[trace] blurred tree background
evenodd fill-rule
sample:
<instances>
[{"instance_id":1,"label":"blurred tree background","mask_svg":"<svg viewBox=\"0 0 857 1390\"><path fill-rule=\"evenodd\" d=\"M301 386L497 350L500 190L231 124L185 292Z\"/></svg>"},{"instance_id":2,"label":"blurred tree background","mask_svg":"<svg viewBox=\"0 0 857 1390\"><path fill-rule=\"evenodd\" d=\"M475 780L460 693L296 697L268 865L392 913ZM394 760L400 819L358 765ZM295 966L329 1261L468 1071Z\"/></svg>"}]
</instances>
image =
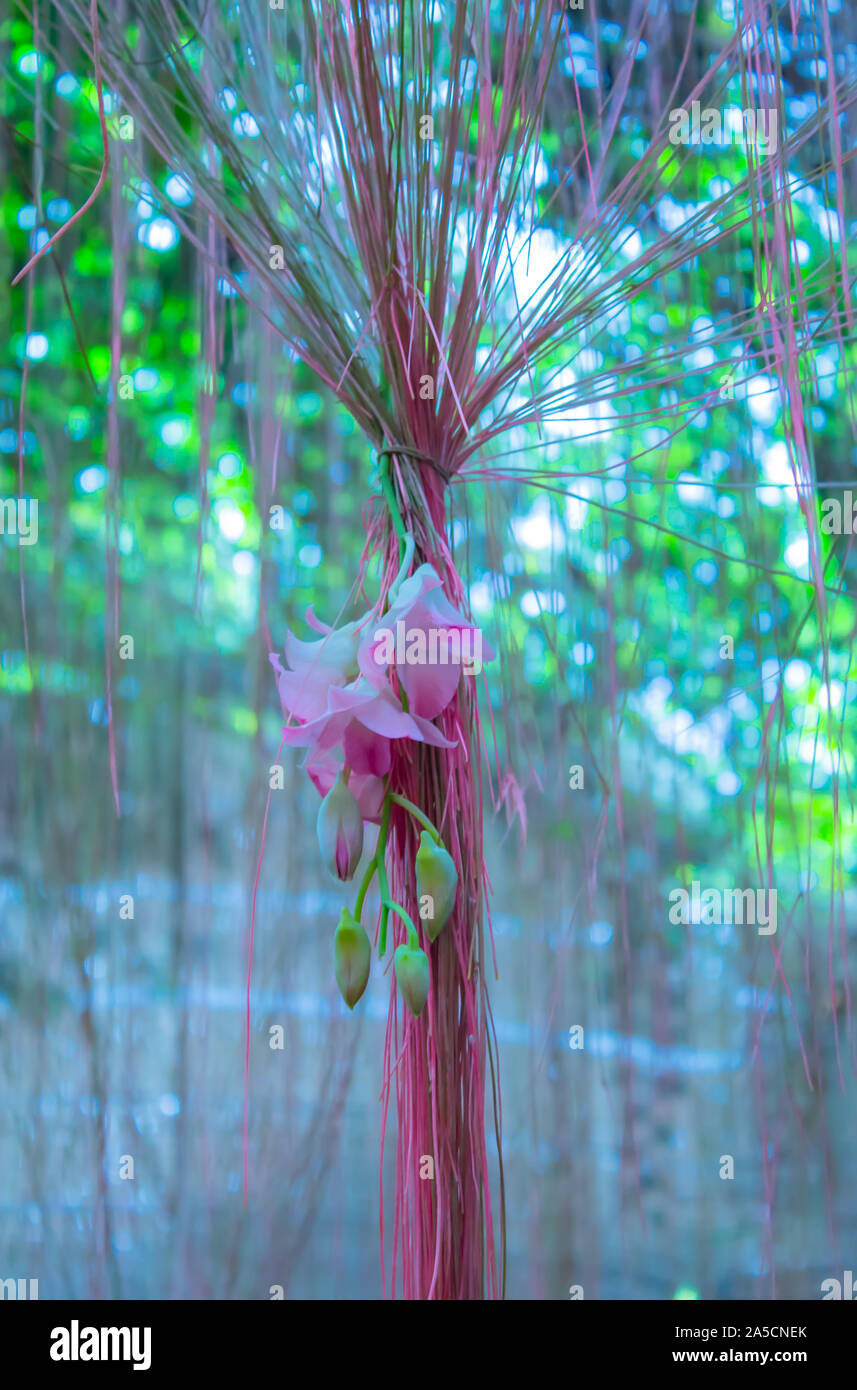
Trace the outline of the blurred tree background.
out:
<instances>
[{"instance_id":1,"label":"blurred tree background","mask_svg":"<svg viewBox=\"0 0 857 1390\"><path fill-rule=\"evenodd\" d=\"M0 1277L39 1277L41 1297L220 1297L355 1298L380 1294L377 1209L380 1063L389 981L375 969L363 1004L349 1017L333 982L330 939L345 897L317 863L316 796L289 749L280 754L285 786L271 793L252 962L248 1210L242 1204L245 994L251 901L282 719L267 655L313 606L329 622L345 605L362 549L372 453L345 411L225 279L216 284L217 381L205 367L201 260L178 224L194 188L150 151L143 179L122 158L137 137L107 93L114 169L100 200L2 302L0 497L17 496L20 444L25 494L39 500L37 544L0 537ZM729 244L673 265L641 287L608 323L557 350L556 366L601 383L563 431L512 431L489 479L463 476L451 490L450 540L476 616L499 659L486 667L492 812L486 828L497 973L491 989L500 1050L510 1297L559 1299L579 1284L588 1298L814 1298L854 1251L855 1034L847 952L857 949L853 712L857 691L852 537L823 536L829 607L820 621L809 581L807 536L789 466L782 398L749 327L747 355L731 363L720 328L751 309L761 289L752 217ZM0 23L3 81L1 280L9 280L93 189L102 157L94 82L69 29L23 5ZM852 337L828 333L821 302L805 379L818 505L855 479ZM577 103L566 57L551 78L537 187L542 222L515 276L532 289L587 201L585 171L560 189L555 172L579 161ZM708 214L747 168L740 146L706 147L635 207L610 243L611 266L632 265L653 234ZM830 206L854 192L850 153L834 184L811 176L824 154L810 138L795 155L793 250L811 296L847 259ZM647 153L658 72L667 93L680 60L670 20L691 6L656 6L611 151L616 181ZM668 893L695 879L714 887L776 886L779 932L767 939L748 927L669 923ZM617 3L581 20L570 47L587 118L626 41L626 17ZM804 3L797 33L782 19L783 111L796 128L819 106L818 14ZM684 92L735 18L725 1L701 8ZM118 480L107 468L112 333L121 333ZM622 410L622 372L649 365L646 412ZM842 6L827 5L844 71L853 75L857 53ZM690 321L691 338L659 360L658 344ZM114 807L108 734L111 702L120 816ZM159 61L143 31L131 35L140 63ZM118 266L127 275L118 327L113 317ZM523 454L548 486L528 486Z\"/></svg>"}]
</instances>

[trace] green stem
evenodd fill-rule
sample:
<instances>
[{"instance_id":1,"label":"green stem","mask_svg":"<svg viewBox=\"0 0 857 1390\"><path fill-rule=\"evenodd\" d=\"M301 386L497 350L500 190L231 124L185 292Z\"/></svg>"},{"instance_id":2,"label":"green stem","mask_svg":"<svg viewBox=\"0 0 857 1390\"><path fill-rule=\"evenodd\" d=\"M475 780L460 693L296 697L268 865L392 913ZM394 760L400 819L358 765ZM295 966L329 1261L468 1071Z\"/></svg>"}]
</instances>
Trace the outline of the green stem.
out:
<instances>
[{"instance_id":1,"label":"green stem","mask_svg":"<svg viewBox=\"0 0 857 1390\"><path fill-rule=\"evenodd\" d=\"M391 898L384 857L389 827L391 807L394 802L410 812L428 831L437 843L441 843L439 833L425 814L408 799L398 794L388 791L385 798L377 849L373 864L377 866L382 904L382 914L379 941L379 958L383 957L386 949L387 926L390 911L395 912L406 924L408 931L408 945L412 948L419 948L419 939L417 931L409 914ZM358 904L362 906L364 887L362 884Z\"/></svg>"},{"instance_id":2,"label":"green stem","mask_svg":"<svg viewBox=\"0 0 857 1390\"><path fill-rule=\"evenodd\" d=\"M398 914L406 924L408 931L408 945L412 948L419 948L419 942L417 932L412 920L407 912L398 904L391 900L385 904L390 910Z\"/></svg>"},{"instance_id":3,"label":"green stem","mask_svg":"<svg viewBox=\"0 0 857 1390\"><path fill-rule=\"evenodd\" d=\"M384 956L386 945L387 922L389 913L388 905L390 895L384 859L389 825L391 802L390 804L389 795L385 798L377 847L374 861L377 867L382 904L382 915L379 942L379 959Z\"/></svg>"},{"instance_id":4,"label":"green stem","mask_svg":"<svg viewBox=\"0 0 857 1390\"><path fill-rule=\"evenodd\" d=\"M368 890L377 868L377 851L368 865L359 889L353 915L356 922L360 923L363 905Z\"/></svg>"},{"instance_id":5,"label":"green stem","mask_svg":"<svg viewBox=\"0 0 857 1390\"><path fill-rule=\"evenodd\" d=\"M391 902L389 884L383 860L378 860L378 867L379 885L383 910L381 934L379 940L379 958L383 957L386 946L386 920Z\"/></svg>"},{"instance_id":6,"label":"green stem","mask_svg":"<svg viewBox=\"0 0 857 1390\"><path fill-rule=\"evenodd\" d=\"M412 814L425 828L432 836L438 845L442 844L441 837L438 831L429 819L416 805L406 798L396 793L388 792L388 799L401 806Z\"/></svg>"},{"instance_id":7,"label":"green stem","mask_svg":"<svg viewBox=\"0 0 857 1390\"><path fill-rule=\"evenodd\" d=\"M394 529L399 541L400 562L404 557L407 543L407 533L395 495L389 473L389 462L379 469L379 483L390 513Z\"/></svg>"},{"instance_id":8,"label":"green stem","mask_svg":"<svg viewBox=\"0 0 857 1390\"><path fill-rule=\"evenodd\" d=\"M392 794L388 792L385 798L376 849L376 858L379 862L379 868L383 863L383 858L386 847L389 827L390 815L390 798Z\"/></svg>"},{"instance_id":9,"label":"green stem","mask_svg":"<svg viewBox=\"0 0 857 1390\"><path fill-rule=\"evenodd\" d=\"M391 608L397 597L400 588L405 578L413 560L415 549L415 542L410 532L405 532L405 549L397 575L387 594L386 607Z\"/></svg>"}]
</instances>

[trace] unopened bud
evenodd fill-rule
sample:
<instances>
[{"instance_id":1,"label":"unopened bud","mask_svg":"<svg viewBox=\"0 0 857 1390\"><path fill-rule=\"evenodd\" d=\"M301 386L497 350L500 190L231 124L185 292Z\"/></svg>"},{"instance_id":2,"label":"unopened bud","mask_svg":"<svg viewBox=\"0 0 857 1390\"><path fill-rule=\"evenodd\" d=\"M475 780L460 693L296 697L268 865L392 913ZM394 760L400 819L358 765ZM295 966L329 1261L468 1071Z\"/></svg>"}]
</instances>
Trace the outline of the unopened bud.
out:
<instances>
[{"instance_id":1,"label":"unopened bud","mask_svg":"<svg viewBox=\"0 0 857 1390\"><path fill-rule=\"evenodd\" d=\"M356 922L347 908L343 908L339 925L334 936L335 974L338 987L349 1009L353 1009L365 990L370 975L371 947L367 933L361 924Z\"/></svg>"},{"instance_id":2,"label":"unopened bud","mask_svg":"<svg viewBox=\"0 0 857 1390\"><path fill-rule=\"evenodd\" d=\"M418 1017L426 1004L430 983L430 970L428 958L421 948L403 944L397 948L394 954L394 968L398 984L407 1005L414 1017Z\"/></svg>"},{"instance_id":3,"label":"unopened bud","mask_svg":"<svg viewBox=\"0 0 857 1390\"><path fill-rule=\"evenodd\" d=\"M457 888L457 871L452 857L444 847L436 843L427 831L423 831L416 857L416 877L420 897L427 895L432 899L433 914L425 918L425 925L429 938L434 943L453 911Z\"/></svg>"},{"instance_id":4,"label":"unopened bud","mask_svg":"<svg viewBox=\"0 0 857 1390\"><path fill-rule=\"evenodd\" d=\"M317 819L317 835L322 857L330 871L343 882L352 878L361 857L363 846L363 822L358 803L346 785L341 771L320 806Z\"/></svg>"}]
</instances>

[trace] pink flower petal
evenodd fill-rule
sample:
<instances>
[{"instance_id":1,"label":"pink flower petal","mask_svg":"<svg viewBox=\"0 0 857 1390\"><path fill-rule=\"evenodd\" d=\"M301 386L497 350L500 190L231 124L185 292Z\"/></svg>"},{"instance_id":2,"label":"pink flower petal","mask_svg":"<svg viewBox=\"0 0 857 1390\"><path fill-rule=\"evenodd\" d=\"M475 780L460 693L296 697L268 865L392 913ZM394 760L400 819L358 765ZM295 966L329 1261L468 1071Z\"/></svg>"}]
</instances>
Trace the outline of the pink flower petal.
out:
<instances>
[{"instance_id":1,"label":"pink flower petal","mask_svg":"<svg viewBox=\"0 0 857 1390\"><path fill-rule=\"evenodd\" d=\"M278 689L283 706L292 716L302 721L315 718L322 714L327 706L327 698L330 682L321 671L314 676L305 670L301 672L290 671L283 668L276 654L270 654L270 660L276 674Z\"/></svg>"},{"instance_id":2,"label":"pink flower petal","mask_svg":"<svg viewBox=\"0 0 857 1390\"><path fill-rule=\"evenodd\" d=\"M349 780L349 789L357 800L364 821L380 822L383 808L384 790L382 781L377 777L352 775ZM338 773L342 770L343 760L334 753L324 753L307 759L304 766L313 784L322 797L330 790Z\"/></svg>"},{"instance_id":3,"label":"pink flower petal","mask_svg":"<svg viewBox=\"0 0 857 1390\"><path fill-rule=\"evenodd\" d=\"M407 694L409 708L412 713L427 718L433 718L445 709L451 701L457 688L461 673L461 666L456 664L442 665L418 664L407 664L397 667L399 678Z\"/></svg>"},{"instance_id":4,"label":"pink flower petal","mask_svg":"<svg viewBox=\"0 0 857 1390\"><path fill-rule=\"evenodd\" d=\"M371 731L358 720L353 720L346 729L343 742L345 761L354 774L369 774L382 777L389 771L391 762L390 744L389 739Z\"/></svg>"}]
</instances>

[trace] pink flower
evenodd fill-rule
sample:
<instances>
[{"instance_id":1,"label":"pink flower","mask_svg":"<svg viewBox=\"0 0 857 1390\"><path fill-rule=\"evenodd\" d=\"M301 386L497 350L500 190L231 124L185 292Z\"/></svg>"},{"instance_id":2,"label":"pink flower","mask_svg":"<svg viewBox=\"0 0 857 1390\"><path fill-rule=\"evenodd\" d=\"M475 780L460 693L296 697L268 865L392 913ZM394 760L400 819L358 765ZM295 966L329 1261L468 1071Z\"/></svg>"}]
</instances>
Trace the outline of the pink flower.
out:
<instances>
[{"instance_id":1,"label":"pink flower","mask_svg":"<svg viewBox=\"0 0 857 1390\"><path fill-rule=\"evenodd\" d=\"M359 647L358 660L363 675L376 689L386 685L388 667L394 665L408 700L408 709L412 715L432 719L445 709L455 694L462 672L477 674L483 658L493 659L494 651L483 641L481 631L454 608L443 592L440 578L431 565L424 564L402 584L391 606L374 630L368 629Z\"/></svg>"},{"instance_id":2,"label":"pink flower","mask_svg":"<svg viewBox=\"0 0 857 1390\"><path fill-rule=\"evenodd\" d=\"M295 718L302 720L314 718L326 709L327 693L331 685L344 686L359 676L357 657L361 627L372 614L357 622L348 623L340 629L324 629L309 608L307 612L308 622L326 634L319 640L311 642L298 640L290 631L286 634L285 653L290 670L283 668L277 655L271 653L270 660L276 671L279 690L283 704Z\"/></svg>"},{"instance_id":3,"label":"pink flower","mask_svg":"<svg viewBox=\"0 0 857 1390\"><path fill-rule=\"evenodd\" d=\"M308 609L308 622L324 635L318 641L301 641L288 632L284 649L288 667L284 667L275 653L271 657L283 706L296 722L283 727L284 742L309 749L304 765L319 791L326 796L340 770L349 767L349 784L365 820L378 820L383 792L382 780L390 770L392 740L405 738L439 747L454 746L431 721L452 701L463 671L472 671L483 655L482 633L452 607L432 566L425 564L400 584L390 607L376 627L370 627L373 611L339 629L325 628ZM408 706L390 685L389 671L394 665ZM489 647L484 655L494 657Z\"/></svg>"},{"instance_id":4,"label":"pink flower","mask_svg":"<svg viewBox=\"0 0 857 1390\"><path fill-rule=\"evenodd\" d=\"M349 782L349 789L357 802L364 821L379 823L382 815L384 795L384 786L381 778L373 775L357 775L352 772ZM343 770L345 763L344 757L334 751L309 757L305 760L305 769L322 798L330 791L339 772Z\"/></svg>"},{"instance_id":5,"label":"pink flower","mask_svg":"<svg viewBox=\"0 0 857 1390\"><path fill-rule=\"evenodd\" d=\"M322 801L317 816L317 835L322 857L331 872L342 881L349 881L353 876L363 851L363 821L358 803L345 781L343 774L338 773L332 787Z\"/></svg>"},{"instance_id":6,"label":"pink flower","mask_svg":"<svg viewBox=\"0 0 857 1390\"><path fill-rule=\"evenodd\" d=\"M287 726L283 729L284 741L291 746L306 746L313 750L311 757L341 745L348 765L355 773L383 777L390 768L390 739L407 738L441 747L454 746L426 717L405 712L388 684L377 690L362 677L347 687L330 686L327 691L327 705L322 713L302 724Z\"/></svg>"}]
</instances>

